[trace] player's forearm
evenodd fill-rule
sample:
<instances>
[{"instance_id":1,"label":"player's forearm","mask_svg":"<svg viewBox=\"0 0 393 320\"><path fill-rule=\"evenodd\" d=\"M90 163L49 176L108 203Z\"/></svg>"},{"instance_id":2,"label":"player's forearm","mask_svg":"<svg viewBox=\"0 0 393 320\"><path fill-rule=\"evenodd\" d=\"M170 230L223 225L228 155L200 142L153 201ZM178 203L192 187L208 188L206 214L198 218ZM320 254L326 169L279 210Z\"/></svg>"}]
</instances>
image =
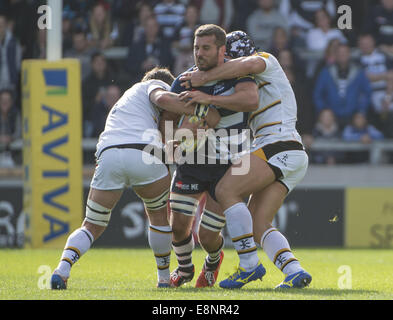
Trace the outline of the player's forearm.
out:
<instances>
[{"instance_id":1,"label":"player's forearm","mask_svg":"<svg viewBox=\"0 0 393 320\"><path fill-rule=\"evenodd\" d=\"M163 90L157 94L153 102L154 103L159 107L167 111L172 112L178 114L183 114L192 115L194 112L194 108L189 107L185 107L185 103L179 99L179 98L178 94L177 94Z\"/></svg>"},{"instance_id":2,"label":"player's forearm","mask_svg":"<svg viewBox=\"0 0 393 320\"><path fill-rule=\"evenodd\" d=\"M265 63L261 57L255 56L248 57L243 57L227 61L227 62L223 64L208 71L204 72L203 78L206 82L218 80L222 80L235 78L252 74L259 74L265 70Z\"/></svg>"},{"instance_id":3,"label":"player's forearm","mask_svg":"<svg viewBox=\"0 0 393 320\"><path fill-rule=\"evenodd\" d=\"M241 112L248 112L255 111L258 107L258 96L256 92L244 91L240 91L242 92L237 92L231 95L225 96L218 95L216 96L211 96L210 100L212 105L218 106L229 110Z\"/></svg>"}]
</instances>

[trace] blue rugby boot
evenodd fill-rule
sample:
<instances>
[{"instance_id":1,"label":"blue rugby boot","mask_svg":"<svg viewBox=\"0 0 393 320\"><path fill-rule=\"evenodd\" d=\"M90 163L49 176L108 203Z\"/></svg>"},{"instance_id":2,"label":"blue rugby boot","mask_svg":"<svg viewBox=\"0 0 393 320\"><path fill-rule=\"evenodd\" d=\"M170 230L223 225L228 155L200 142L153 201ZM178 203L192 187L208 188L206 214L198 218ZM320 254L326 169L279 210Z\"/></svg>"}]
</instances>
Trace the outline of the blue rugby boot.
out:
<instances>
[{"instance_id":1,"label":"blue rugby boot","mask_svg":"<svg viewBox=\"0 0 393 320\"><path fill-rule=\"evenodd\" d=\"M171 288L170 280L164 280L162 281L158 281L157 286L155 287L160 288Z\"/></svg>"},{"instance_id":2,"label":"blue rugby boot","mask_svg":"<svg viewBox=\"0 0 393 320\"><path fill-rule=\"evenodd\" d=\"M53 273L51 279L51 289L54 290L62 290L67 289L67 279L62 278L59 274L55 273Z\"/></svg>"},{"instance_id":3,"label":"blue rugby boot","mask_svg":"<svg viewBox=\"0 0 393 320\"><path fill-rule=\"evenodd\" d=\"M309 285L312 280L312 278L310 274L303 270L300 271L295 273L287 276L282 283L275 287L275 289L282 289L299 288L303 288Z\"/></svg>"},{"instance_id":4,"label":"blue rugby boot","mask_svg":"<svg viewBox=\"0 0 393 320\"><path fill-rule=\"evenodd\" d=\"M262 277L265 275L266 271L262 264L260 262L254 270L248 272L243 268L239 266L236 272L228 278L220 282L219 285L221 288L228 289L239 289L249 282L254 281L258 279L262 280Z\"/></svg>"}]
</instances>

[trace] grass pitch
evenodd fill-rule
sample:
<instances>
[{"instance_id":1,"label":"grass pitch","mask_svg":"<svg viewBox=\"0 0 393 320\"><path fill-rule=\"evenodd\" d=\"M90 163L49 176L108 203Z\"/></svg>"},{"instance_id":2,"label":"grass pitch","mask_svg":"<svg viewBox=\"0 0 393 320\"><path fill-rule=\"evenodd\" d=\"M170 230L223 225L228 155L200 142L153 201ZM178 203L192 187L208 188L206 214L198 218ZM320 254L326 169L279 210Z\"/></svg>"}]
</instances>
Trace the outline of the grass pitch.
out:
<instances>
[{"instance_id":1,"label":"grass pitch","mask_svg":"<svg viewBox=\"0 0 393 320\"><path fill-rule=\"evenodd\" d=\"M45 289L51 272L57 266L62 250L0 250L0 300L43 300L47 299L56 300L178 300L285 300L289 299L304 300L346 299L355 300L393 300L393 250L303 249L293 251L304 267L314 278L309 288L281 292L272 289L283 280L282 272L278 271L263 252L259 251L260 259L268 271L262 281L255 281L238 290L223 290L216 284L214 288L195 289L195 282L202 266L205 254L201 249L196 249L193 256L196 272L193 281L179 288L173 289L156 289L156 271L154 258L151 249L92 249L79 260L73 267L67 290L55 291ZM227 248L218 281L223 279L233 273L238 261L237 255L233 249ZM172 252L171 271L178 265Z\"/></svg>"}]
</instances>

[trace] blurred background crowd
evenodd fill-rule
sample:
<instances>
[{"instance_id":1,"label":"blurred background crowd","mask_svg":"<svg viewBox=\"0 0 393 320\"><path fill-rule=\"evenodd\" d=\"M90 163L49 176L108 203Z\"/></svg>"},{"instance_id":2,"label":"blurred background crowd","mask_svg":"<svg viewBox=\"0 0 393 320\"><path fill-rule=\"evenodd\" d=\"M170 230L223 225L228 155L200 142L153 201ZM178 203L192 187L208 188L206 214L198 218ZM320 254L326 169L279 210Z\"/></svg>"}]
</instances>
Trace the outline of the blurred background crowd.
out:
<instances>
[{"instance_id":1,"label":"blurred background crowd","mask_svg":"<svg viewBox=\"0 0 393 320\"><path fill-rule=\"evenodd\" d=\"M244 30L253 38L260 51L270 52L277 57L294 89L298 104L298 129L309 148L316 139L331 141L355 141L365 144L393 138L393 0L364 0L350 1L328 0L80 0L63 0L63 57L76 58L81 61L83 121L83 138L96 138L103 129L108 111L125 90L140 80L143 74L157 65L170 67L175 76L193 65L193 32L200 24L213 23L221 26L227 31ZM11 165L15 160L9 147L12 142L21 137L21 97L20 78L21 60L26 59L46 59L46 31L37 28L38 15L37 10L46 0L0 0L0 158L0 166ZM360 153L350 154L334 151L310 152L311 163L324 164L349 163L363 163L368 161L368 155ZM352 29L339 30L336 23L340 17L336 10L342 5L350 5L352 12Z\"/></svg>"}]
</instances>

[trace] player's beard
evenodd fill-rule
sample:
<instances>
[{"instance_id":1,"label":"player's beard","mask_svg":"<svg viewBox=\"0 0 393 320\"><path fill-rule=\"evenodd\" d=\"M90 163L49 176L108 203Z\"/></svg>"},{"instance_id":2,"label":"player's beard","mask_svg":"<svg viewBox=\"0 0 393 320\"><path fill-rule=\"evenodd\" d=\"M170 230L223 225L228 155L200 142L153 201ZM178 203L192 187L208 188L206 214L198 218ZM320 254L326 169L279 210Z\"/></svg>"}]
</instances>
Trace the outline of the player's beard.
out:
<instances>
[{"instance_id":1,"label":"player's beard","mask_svg":"<svg viewBox=\"0 0 393 320\"><path fill-rule=\"evenodd\" d=\"M196 65L200 71L207 71L217 66L218 64L218 53L216 57L209 59L211 60L207 60L204 58L196 58ZM202 65L201 63L202 61Z\"/></svg>"}]
</instances>

